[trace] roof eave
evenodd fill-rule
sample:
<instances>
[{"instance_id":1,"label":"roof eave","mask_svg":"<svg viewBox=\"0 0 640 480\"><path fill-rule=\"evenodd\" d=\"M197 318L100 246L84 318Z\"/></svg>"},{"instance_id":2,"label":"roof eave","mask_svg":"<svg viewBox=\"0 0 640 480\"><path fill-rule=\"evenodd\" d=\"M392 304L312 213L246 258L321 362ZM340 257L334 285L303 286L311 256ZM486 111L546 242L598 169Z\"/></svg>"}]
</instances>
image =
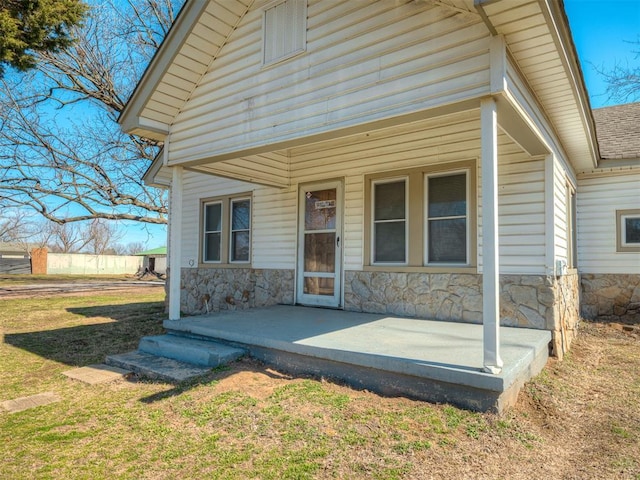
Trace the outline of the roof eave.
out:
<instances>
[{"instance_id":1,"label":"roof eave","mask_svg":"<svg viewBox=\"0 0 640 480\"><path fill-rule=\"evenodd\" d=\"M598 143L596 135L596 129L589 98L585 84L584 78L571 32L568 19L565 12L563 0L539 0L543 12L548 12L549 18L560 43L565 62L563 62L568 70L569 77L573 85L577 103L582 117L589 148L591 155L591 162L593 169L597 167L600 161L600 157Z\"/></svg>"},{"instance_id":2,"label":"roof eave","mask_svg":"<svg viewBox=\"0 0 640 480\"><path fill-rule=\"evenodd\" d=\"M119 116L118 121L124 132L133 133L151 138L158 139L158 135L164 136L168 130L169 125L159 126L150 126L141 115L152 94L157 88L167 70L171 65L190 32L203 12L207 7L208 1L186 1L162 43L154 55ZM144 134L148 131L148 135Z\"/></svg>"}]
</instances>

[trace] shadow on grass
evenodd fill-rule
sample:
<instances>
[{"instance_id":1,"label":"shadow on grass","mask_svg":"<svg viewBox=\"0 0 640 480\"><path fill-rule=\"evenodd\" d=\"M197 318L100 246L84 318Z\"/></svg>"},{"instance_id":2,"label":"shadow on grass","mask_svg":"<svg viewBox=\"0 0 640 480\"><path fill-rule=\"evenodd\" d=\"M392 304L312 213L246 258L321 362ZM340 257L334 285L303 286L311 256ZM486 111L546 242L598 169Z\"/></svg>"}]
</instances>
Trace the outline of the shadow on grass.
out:
<instances>
[{"instance_id":1,"label":"shadow on grass","mask_svg":"<svg viewBox=\"0 0 640 480\"><path fill-rule=\"evenodd\" d=\"M88 319L98 318L107 319L105 323L88 323L70 327L22 333L5 333L4 338L5 343L30 352L42 357L72 366L83 366L93 363L102 363L107 355L124 352L136 349L140 338L146 335L155 335L163 332L162 321L166 318L163 302L140 302L120 305L104 305L92 307L76 307L66 309L71 313L82 316Z\"/></svg>"}]
</instances>

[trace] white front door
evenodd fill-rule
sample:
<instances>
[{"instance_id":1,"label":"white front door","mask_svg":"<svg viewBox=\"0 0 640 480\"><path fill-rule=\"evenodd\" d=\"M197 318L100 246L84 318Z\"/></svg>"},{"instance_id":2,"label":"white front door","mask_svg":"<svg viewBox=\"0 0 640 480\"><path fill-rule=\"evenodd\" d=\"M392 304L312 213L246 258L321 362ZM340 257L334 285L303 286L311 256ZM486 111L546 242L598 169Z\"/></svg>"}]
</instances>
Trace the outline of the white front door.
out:
<instances>
[{"instance_id":1,"label":"white front door","mask_svg":"<svg viewBox=\"0 0 640 480\"><path fill-rule=\"evenodd\" d=\"M339 180L301 186L299 194L299 226L297 280L297 303L316 306L339 307L341 303L342 237L342 184Z\"/></svg>"}]
</instances>

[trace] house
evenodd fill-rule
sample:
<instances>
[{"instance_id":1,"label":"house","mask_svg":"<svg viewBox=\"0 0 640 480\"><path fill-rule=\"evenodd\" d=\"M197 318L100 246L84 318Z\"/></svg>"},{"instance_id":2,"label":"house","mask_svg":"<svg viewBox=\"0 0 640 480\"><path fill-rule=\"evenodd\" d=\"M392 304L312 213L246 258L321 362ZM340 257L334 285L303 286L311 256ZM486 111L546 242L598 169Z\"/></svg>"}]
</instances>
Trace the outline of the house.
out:
<instances>
[{"instance_id":1,"label":"house","mask_svg":"<svg viewBox=\"0 0 640 480\"><path fill-rule=\"evenodd\" d=\"M600 153L594 121L562 2L549 0L255 0L187 1L119 119L124 131L164 142L163 150L144 177L149 184L170 187L169 319L210 311L293 304L457 322L483 323L484 371L498 373L501 368L499 325L550 330L552 353L561 358L575 336L580 313L581 279L586 298L611 274L637 286L640 275L638 188L640 176L637 154L614 159ZM588 301L582 308L587 316L596 312Z\"/></svg>"},{"instance_id":2,"label":"house","mask_svg":"<svg viewBox=\"0 0 640 480\"><path fill-rule=\"evenodd\" d=\"M7 274L31 274L31 262L29 253L30 245L17 242L0 242L0 273Z\"/></svg>"},{"instance_id":3,"label":"house","mask_svg":"<svg viewBox=\"0 0 640 480\"><path fill-rule=\"evenodd\" d=\"M167 247L160 247L138 253L135 256L143 256L142 268L143 272L152 272L163 275L166 274L167 266Z\"/></svg>"},{"instance_id":4,"label":"house","mask_svg":"<svg viewBox=\"0 0 640 480\"><path fill-rule=\"evenodd\" d=\"M599 168L578 172L578 204L577 209L579 270L582 288L581 295L581 314L585 318L639 323L640 317L640 102L593 110L600 153Z\"/></svg>"}]
</instances>

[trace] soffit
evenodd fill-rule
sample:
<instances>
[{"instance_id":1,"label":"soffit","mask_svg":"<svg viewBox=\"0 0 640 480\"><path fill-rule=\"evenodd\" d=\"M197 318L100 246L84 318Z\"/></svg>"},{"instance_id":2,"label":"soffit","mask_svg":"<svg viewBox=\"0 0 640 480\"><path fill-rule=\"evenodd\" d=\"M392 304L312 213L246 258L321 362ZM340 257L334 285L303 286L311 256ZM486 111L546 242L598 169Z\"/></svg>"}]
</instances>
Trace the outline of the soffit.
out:
<instances>
[{"instance_id":1,"label":"soffit","mask_svg":"<svg viewBox=\"0 0 640 480\"><path fill-rule=\"evenodd\" d=\"M483 8L497 33L503 35L510 52L555 131L570 161L578 171L593 168L598 161L597 146L594 126L580 68L577 60L566 17L561 2L549 3L545 0L502 0L483 4Z\"/></svg>"},{"instance_id":2,"label":"soffit","mask_svg":"<svg viewBox=\"0 0 640 480\"><path fill-rule=\"evenodd\" d=\"M177 114L190 97L198 83L248 10L254 0L211 0L205 1L188 1L176 20L165 40L152 60L128 103L119 120L125 131L152 138L163 140Z\"/></svg>"}]
</instances>

